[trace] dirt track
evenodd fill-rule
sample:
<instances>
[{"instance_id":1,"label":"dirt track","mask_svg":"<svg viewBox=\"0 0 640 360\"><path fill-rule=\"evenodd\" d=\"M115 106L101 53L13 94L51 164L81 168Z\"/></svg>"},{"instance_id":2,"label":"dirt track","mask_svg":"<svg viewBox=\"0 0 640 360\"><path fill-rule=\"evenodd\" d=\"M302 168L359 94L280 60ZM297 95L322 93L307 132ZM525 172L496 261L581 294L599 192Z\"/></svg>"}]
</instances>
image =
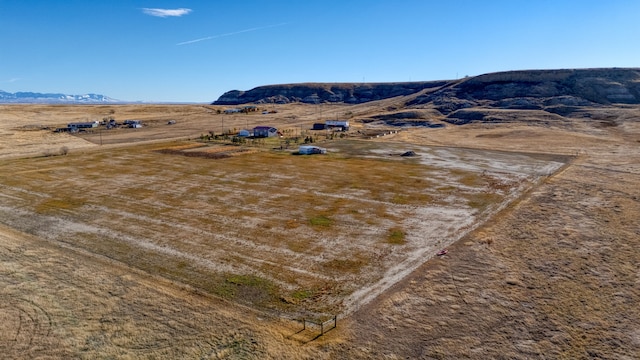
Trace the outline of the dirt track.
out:
<instances>
[{"instance_id":1,"label":"dirt track","mask_svg":"<svg viewBox=\"0 0 640 360\"><path fill-rule=\"evenodd\" d=\"M298 333L300 324L279 320L128 267L120 263L5 228L0 228L0 297L3 301L0 316L0 351L14 358L54 357L213 358L478 358L597 358L640 359L640 312L636 305L640 300L640 229L637 220L640 209L640 127L629 119L615 128L604 129L579 123L570 129L512 125L448 127L440 130L419 130L403 132L389 139L414 144L562 154L577 157L570 165L485 224L449 248L447 256L431 260L350 317L339 320L337 329L310 343L305 342L315 336L312 331Z\"/></svg>"}]
</instances>

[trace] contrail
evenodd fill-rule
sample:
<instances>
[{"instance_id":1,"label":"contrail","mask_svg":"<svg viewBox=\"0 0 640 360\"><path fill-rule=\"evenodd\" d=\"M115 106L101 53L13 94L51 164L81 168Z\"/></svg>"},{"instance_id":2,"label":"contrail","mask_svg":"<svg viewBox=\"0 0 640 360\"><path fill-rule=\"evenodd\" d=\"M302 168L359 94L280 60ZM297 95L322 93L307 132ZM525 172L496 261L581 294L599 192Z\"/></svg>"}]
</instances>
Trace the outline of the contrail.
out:
<instances>
[{"instance_id":1,"label":"contrail","mask_svg":"<svg viewBox=\"0 0 640 360\"><path fill-rule=\"evenodd\" d=\"M271 25L267 26L251 28L229 33L222 34L210 36L202 38L186 41L175 44L177 45L185 45L203 41L234 35L249 32L265 29L275 27L286 25L288 23L281 23L279 24Z\"/></svg>"}]
</instances>

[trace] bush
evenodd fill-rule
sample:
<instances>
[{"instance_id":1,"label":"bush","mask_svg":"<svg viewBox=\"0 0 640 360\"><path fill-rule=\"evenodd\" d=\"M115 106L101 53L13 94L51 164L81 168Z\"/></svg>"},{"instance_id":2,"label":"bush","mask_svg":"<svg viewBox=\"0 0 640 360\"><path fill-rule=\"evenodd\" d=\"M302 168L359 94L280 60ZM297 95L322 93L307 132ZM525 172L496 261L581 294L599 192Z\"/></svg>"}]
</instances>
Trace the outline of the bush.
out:
<instances>
[{"instance_id":1,"label":"bush","mask_svg":"<svg viewBox=\"0 0 640 360\"><path fill-rule=\"evenodd\" d=\"M325 227L329 227L333 224L333 220L323 215L319 215L319 216L314 217L309 220L311 225L316 226Z\"/></svg>"},{"instance_id":2,"label":"bush","mask_svg":"<svg viewBox=\"0 0 640 360\"><path fill-rule=\"evenodd\" d=\"M392 228L389 232L387 240L388 243L392 244L396 244L400 245L406 243L405 236L405 232L401 229L396 228Z\"/></svg>"}]
</instances>

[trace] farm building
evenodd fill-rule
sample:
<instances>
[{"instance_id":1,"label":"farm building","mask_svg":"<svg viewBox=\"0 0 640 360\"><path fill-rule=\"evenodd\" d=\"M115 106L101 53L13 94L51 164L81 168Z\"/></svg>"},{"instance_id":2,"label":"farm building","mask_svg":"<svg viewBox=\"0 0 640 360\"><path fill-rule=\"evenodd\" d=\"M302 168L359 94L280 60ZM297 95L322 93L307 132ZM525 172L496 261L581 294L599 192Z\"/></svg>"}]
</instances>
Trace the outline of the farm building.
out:
<instances>
[{"instance_id":1,"label":"farm building","mask_svg":"<svg viewBox=\"0 0 640 360\"><path fill-rule=\"evenodd\" d=\"M251 134L249 130L243 129L238 132L237 136L242 137L247 137L251 136Z\"/></svg>"},{"instance_id":2,"label":"farm building","mask_svg":"<svg viewBox=\"0 0 640 360\"><path fill-rule=\"evenodd\" d=\"M253 129L253 136L256 137L271 137L276 136L278 135L278 131L276 128L268 126L258 126Z\"/></svg>"},{"instance_id":3,"label":"farm building","mask_svg":"<svg viewBox=\"0 0 640 360\"><path fill-rule=\"evenodd\" d=\"M307 155L314 154L326 154L326 150L327 149L316 146L310 145L301 145L303 146L299 146L299 150L298 153L301 154Z\"/></svg>"},{"instance_id":4,"label":"farm building","mask_svg":"<svg viewBox=\"0 0 640 360\"><path fill-rule=\"evenodd\" d=\"M349 123L348 121L334 120L327 120L325 123L326 128L331 129L338 129L342 131L348 131L349 129Z\"/></svg>"},{"instance_id":5,"label":"farm building","mask_svg":"<svg viewBox=\"0 0 640 360\"><path fill-rule=\"evenodd\" d=\"M83 129L90 128L94 128L98 127L99 122L96 121L92 122L79 122L69 123L67 127L71 130Z\"/></svg>"},{"instance_id":6,"label":"farm building","mask_svg":"<svg viewBox=\"0 0 640 360\"><path fill-rule=\"evenodd\" d=\"M122 123L125 125L126 125L131 128L141 128L142 126L142 122L139 120L126 120Z\"/></svg>"},{"instance_id":7,"label":"farm building","mask_svg":"<svg viewBox=\"0 0 640 360\"><path fill-rule=\"evenodd\" d=\"M225 109L224 112L226 114L230 114L237 113L241 112L241 109L237 108L231 108L229 109Z\"/></svg>"}]
</instances>

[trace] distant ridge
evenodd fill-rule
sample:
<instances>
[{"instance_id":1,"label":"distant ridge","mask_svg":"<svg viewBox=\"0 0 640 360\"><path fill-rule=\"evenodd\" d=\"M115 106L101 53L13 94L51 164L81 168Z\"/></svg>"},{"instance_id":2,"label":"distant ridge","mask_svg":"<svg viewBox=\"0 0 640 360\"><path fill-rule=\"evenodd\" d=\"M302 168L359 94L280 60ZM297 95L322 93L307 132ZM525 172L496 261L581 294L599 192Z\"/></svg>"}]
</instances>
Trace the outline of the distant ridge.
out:
<instances>
[{"instance_id":1,"label":"distant ridge","mask_svg":"<svg viewBox=\"0 0 640 360\"><path fill-rule=\"evenodd\" d=\"M375 83L304 83L260 86L248 91L231 90L225 93L217 100L211 104L216 105L234 105L248 103L290 103L294 102L311 103L321 103L326 102L355 104L412 94L430 88L437 88L449 84L451 81L426 81L421 82Z\"/></svg>"},{"instance_id":2,"label":"distant ridge","mask_svg":"<svg viewBox=\"0 0 640 360\"><path fill-rule=\"evenodd\" d=\"M26 92L21 92L11 93L0 90L0 103L27 103L64 104L91 104L114 103L118 103L123 102L104 95L96 94L70 95L59 93L48 93Z\"/></svg>"},{"instance_id":3,"label":"distant ridge","mask_svg":"<svg viewBox=\"0 0 640 360\"><path fill-rule=\"evenodd\" d=\"M561 105L555 110L559 112L568 111L567 106L578 106L586 104L640 104L640 68L596 68L591 69L527 70L491 73L462 79L423 82L371 83L308 83L261 86L247 91L232 90L227 92L211 104L218 105L234 105L248 103L347 103L356 104L400 96L415 95L415 99L405 105L432 105L445 115L460 109L478 106L486 106L502 108L539 109L548 108L552 105Z\"/></svg>"}]
</instances>

